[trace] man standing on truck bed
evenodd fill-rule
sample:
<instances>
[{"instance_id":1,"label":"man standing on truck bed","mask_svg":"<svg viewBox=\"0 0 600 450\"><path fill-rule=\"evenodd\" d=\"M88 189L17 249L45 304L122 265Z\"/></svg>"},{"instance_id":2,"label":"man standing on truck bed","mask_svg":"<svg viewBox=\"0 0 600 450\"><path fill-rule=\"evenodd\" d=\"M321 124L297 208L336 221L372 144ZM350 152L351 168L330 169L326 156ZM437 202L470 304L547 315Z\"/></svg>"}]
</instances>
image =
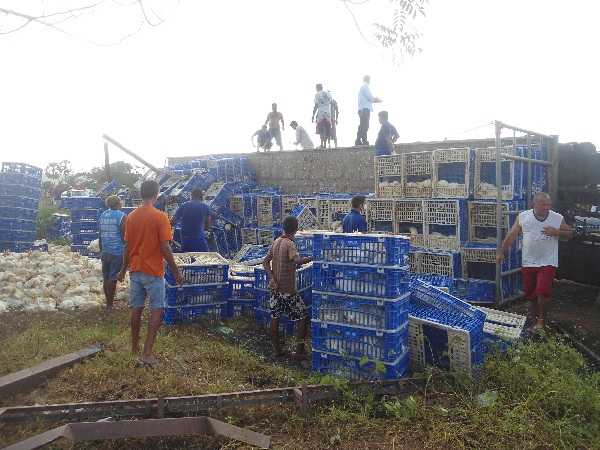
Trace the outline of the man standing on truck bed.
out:
<instances>
[{"instance_id":1,"label":"man standing on truck bed","mask_svg":"<svg viewBox=\"0 0 600 450\"><path fill-rule=\"evenodd\" d=\"M268 131L275 140L277 145L279 146L279 150L282 151L283 150L281 132L284 131L284 121L283 116L281 112L277 111L277 104L273 102L272 107L272 111L268 113L268 115L264 125L268 124L269 128ZM279 124L281 121L281 129Z\"/></svg>"},{"instance_id":2,"label":"man standing on truck bed","mask_svg":"<svg viewBox=\"0 0 600 450\"><path fill-rule=\"evenodd\" d=\"M530 309L534 323L532 329L533 334L539 334L545 324L550 302L551 291L558 260L558 239L568 239L572 238L572 231L565 221L562 215L550 210L551 201L549 195L543 192L537 192L533 200L533 209L521 212L518 216L515 223L507 235L496 258L496 264L502 264L506 252L516 239L520 232L523 232L523 263L522 272L525 295L530 305Z\"/></svg>"}]
</instances>

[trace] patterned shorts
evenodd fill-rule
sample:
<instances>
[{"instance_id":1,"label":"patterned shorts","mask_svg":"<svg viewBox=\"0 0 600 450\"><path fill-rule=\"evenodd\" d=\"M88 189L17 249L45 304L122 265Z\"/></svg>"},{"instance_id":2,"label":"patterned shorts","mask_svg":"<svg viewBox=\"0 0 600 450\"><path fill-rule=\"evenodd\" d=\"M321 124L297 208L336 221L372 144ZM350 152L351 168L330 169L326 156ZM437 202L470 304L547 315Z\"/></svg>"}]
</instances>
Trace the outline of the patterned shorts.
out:
<instances>
[{"instance_id":1,"label":"patterned shorts","mask_svg":"<svg viewBox=\"0 0 600 450\"><path fill-rule=\"evenodd\" d=\"M270 290L270 313L272 318L278 318L284 315L288 316L291 320L297 321L308 317L309 313L301 296L297 293L283 293L276 290Z\"/></svg>"}]
</instances>

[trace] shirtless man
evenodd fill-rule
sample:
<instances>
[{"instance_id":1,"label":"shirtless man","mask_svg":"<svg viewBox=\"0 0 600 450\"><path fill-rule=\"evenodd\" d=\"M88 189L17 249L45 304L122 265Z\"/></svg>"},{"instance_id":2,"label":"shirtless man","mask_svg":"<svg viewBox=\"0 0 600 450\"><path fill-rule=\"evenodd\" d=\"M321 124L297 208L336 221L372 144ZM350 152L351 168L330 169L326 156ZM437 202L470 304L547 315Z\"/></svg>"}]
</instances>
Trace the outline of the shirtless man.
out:
<instances>
[{"instance_id":1,"label":"shirtless man","mask_svg":"<svg viewBox=\"0 0 600 450\"><path fill-rule=\"evenodd\" d=\"M265 125L269 124L269 131L279 147L280 151L283 150L282 146L281 131L284 131L284 121L282 113L277 111L277 104L273 102L272 107L272 112L268 113ZM281 127L280 129L279 122L281 122Z\"/></svg>"}]
</instances>

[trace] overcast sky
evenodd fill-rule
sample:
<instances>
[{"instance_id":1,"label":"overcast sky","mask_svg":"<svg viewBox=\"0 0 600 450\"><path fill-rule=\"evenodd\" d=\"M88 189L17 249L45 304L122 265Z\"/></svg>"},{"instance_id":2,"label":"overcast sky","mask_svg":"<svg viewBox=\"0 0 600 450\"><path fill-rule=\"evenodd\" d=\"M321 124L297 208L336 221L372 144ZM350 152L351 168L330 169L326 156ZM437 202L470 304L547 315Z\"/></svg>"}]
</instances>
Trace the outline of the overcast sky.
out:
<instances>
[{"instance_id":1,"label":"overcast sky","mask_svg":"<svg viewBox=\"0 0 600 450\"><path fill-rule=\"evenodd\" d=\"M600 39L597 23L600 2L593 0L502 0L430 0L426 17L417 22L423 52L398 67L391 64L387 55L363 39L347 11L339 0L259 0L203 1L181 0L167 22L157 27L146 27L119 45L104 47L88 43L36 24L0 38L0 160L24 162L43 167L50 162L69 159L76 170L88 170L104 163L102 134L107 134L155 165L164 166L166 157L254 151L249 138L264 122L272 102L277 102L285 120L284 149L293 149L294 132L287 125L294 119L312 132L311 116L316 82L332 92L340 107L339 146L353 146L357 125L357 93L365 73L371 75L371 91L385 101L374 110L386 109L403 142L494 137L493 119L547 134L558 134L561 142L588 141L600 146L597 106L600 101L597 64ZM72 32L98 42L114 42L117 37L135 28L136 20L123 17L121 22L101 15L89 17ZM371 40L370 22L385 20L387 0L376 0L352 7L364 33ZM111 160L135 161L111 145ZM369 138L373 143L378 129L377 117L372 115ZM0 7L19 9L21 2L0 0Z\"/></svg>"}]
</instances>

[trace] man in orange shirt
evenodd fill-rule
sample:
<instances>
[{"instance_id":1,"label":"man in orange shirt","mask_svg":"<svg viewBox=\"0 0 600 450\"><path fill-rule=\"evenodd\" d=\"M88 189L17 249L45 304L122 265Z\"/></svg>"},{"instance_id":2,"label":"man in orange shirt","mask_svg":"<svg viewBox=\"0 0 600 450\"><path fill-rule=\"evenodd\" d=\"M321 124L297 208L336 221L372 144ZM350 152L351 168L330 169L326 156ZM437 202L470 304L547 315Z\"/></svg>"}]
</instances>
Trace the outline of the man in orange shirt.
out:
<instances>
[{"instance_id":1,"label":"man in orange shirt","mask_svg":"<svg viewBox=\"0 0 600 450\"><path fill-rule=\"evenodd\" d=\"M158 329L161 322L166 300L165 295L164 264L165 260L173 272L178 285L183 285L184 279L176 264L169 243L173 238L170 224L167 215L153 206L157 199L159 191L159 184L153 180L148 180L141 183L140 192L142 203L127 217L127 226L124 239L125 243L122 268L117 277L118 281L123 281L128 268L130 272L130 306L132 310L130 319L132 338L132 353L140 353L140 339L141 317L148 296L151 310L145 342L138 361L139 365L153 366L159 363L152 352Z\"/></svg>"}]
</instances>

